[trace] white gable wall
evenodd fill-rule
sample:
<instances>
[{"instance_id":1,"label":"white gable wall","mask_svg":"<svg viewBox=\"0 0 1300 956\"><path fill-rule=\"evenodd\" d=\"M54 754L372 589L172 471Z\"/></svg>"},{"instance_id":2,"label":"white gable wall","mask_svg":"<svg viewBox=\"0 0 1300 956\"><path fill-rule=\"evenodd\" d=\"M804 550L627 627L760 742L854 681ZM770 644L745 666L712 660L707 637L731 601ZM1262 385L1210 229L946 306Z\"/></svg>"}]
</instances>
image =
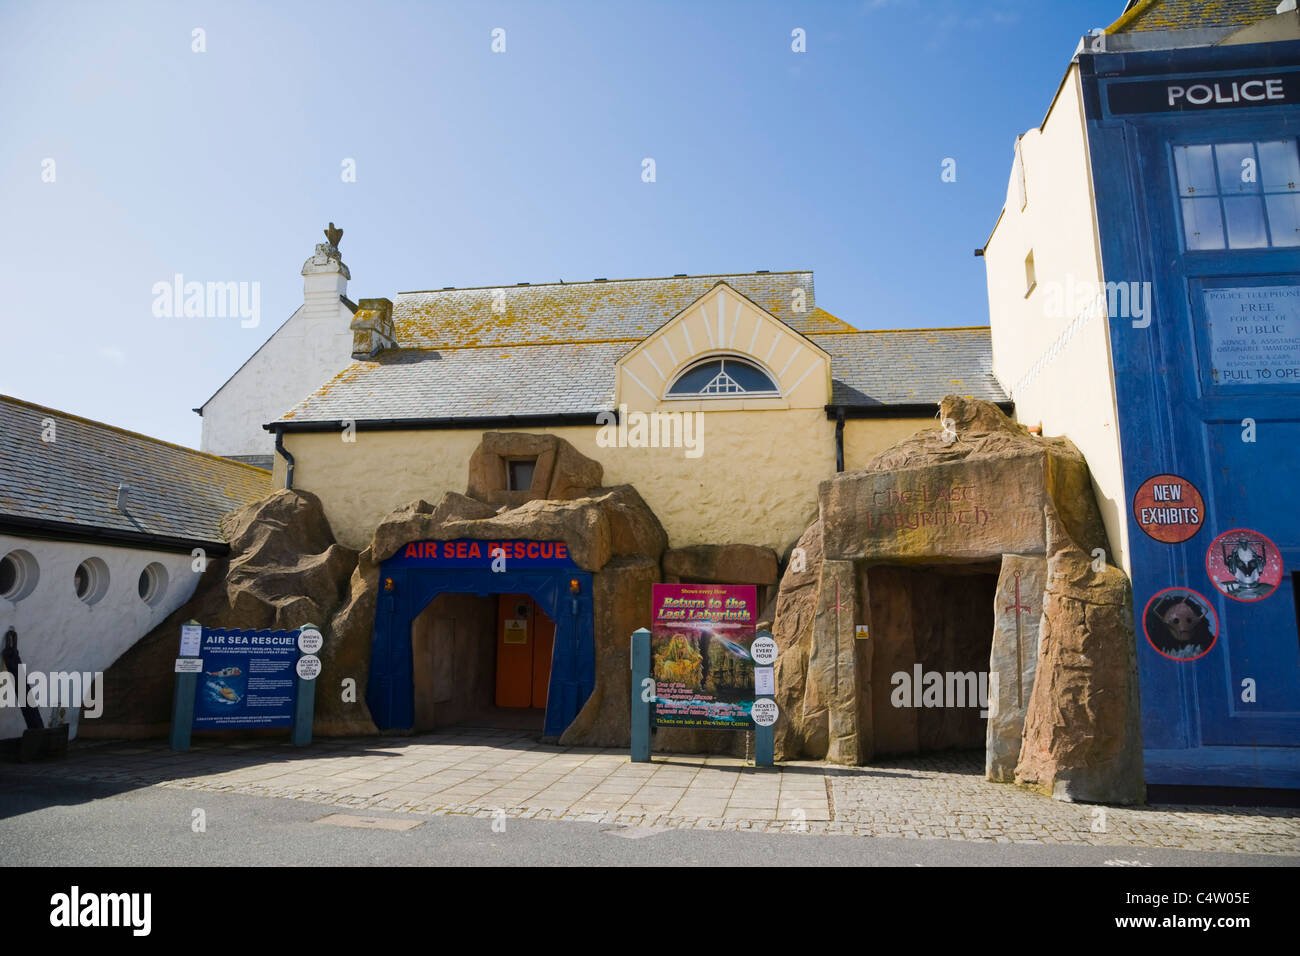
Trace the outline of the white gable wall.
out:
<instances>
[{"instance_id":1,"label":"white gable wall","mask_svg":"<svg viewBox=\"0 0 1300 956\"><path fill-rule=\"evenodd\" d=\"M344 302L349 275L336 250L322 245L304 266L304 303L202 407L201 451L224 456L268 455L274 452L274 436L261 426L278 418L352 362L352 311Z\"/></svg>"}]
</instances>

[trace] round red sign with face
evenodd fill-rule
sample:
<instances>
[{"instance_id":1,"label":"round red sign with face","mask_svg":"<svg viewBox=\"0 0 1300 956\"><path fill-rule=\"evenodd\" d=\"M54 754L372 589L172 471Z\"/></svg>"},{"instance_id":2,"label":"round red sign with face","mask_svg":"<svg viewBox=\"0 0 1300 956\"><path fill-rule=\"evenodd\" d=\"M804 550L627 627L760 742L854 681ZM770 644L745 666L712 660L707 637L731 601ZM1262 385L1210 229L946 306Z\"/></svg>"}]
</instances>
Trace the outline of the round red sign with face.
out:
<instances>
[{"instance_id":1,"label":"round red sign with face","mask_svg":"<svg viewBox=\"0 0 1300 956\"><path fill-rule=\"evenodd\" d=\"M1148 479L1138 489L1133 500L1133 513L1139 527L1150 537L1160 542L1172 544L1187 541L1201 529L1205 514L1203 498L1198 489L1188 480L1176 475L1162 474Z\"/></svg>"},{"instance_id":2,"label":"round red sign with face","mask_svg":"<svg viewBox=\"0 0 1300 956\"><path fill-rule=\"evenodd\" d=\"M1231 599L1243 602L1258 601L1272 594L1280 583L1283 573L1283 562L1277 546L1263 534L1247 529L1233 529L1217 536L1207 549L1206 562L1207 574L1217 589Z\"/></svg>"},{"instance_id":3,"label":"round red sign with face","mask_svg":"<svg viewBox=\"0 0 1300 956\"><path fill-rule=\"evenodd\" d=\"M1196 591L1185 588L1166 588L1153 596L1148 602L1143 615L1144 632L1153 649L1168 659L1180 661L1196 660L1207 655L1216 642L1218 634L1218 619L1210 601Z\"/></svg>"}]
</instances>

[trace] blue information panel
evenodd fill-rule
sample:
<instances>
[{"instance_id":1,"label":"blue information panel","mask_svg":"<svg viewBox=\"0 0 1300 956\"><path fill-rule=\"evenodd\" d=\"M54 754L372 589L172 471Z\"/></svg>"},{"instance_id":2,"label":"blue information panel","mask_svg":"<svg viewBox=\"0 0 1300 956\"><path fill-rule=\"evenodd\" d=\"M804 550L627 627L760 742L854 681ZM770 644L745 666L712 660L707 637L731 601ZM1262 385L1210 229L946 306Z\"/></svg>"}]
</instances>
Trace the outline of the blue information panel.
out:
<instances>
[{"instance_id":1,"label":"blue information panel","mask_svg":"<svg viewBox=\"0 0 1300 956\"><path fill-rule=\"evenodd\" d=\"M298 630L239 630L203 628L200 652L202 667L196 688L193 726L198 729L220 729L289 727L293 724L297 683L295 666L300 655L297 644Z\"/></svg>"}]
</instances>

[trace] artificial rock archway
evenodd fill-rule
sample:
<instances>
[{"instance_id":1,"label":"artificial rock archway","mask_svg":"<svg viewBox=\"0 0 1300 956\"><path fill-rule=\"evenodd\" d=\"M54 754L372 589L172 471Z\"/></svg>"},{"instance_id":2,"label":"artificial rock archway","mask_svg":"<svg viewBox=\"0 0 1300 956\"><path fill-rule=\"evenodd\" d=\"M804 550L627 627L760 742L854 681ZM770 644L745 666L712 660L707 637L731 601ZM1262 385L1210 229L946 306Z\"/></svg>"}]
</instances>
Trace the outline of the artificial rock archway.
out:
<instances>
[{"instance_id":1,"label":"artificial rock archway","mask_svg":"<svg viewBox=\"0 0 1300 956\"><path fill-rule=\"evenodd\" d=\"M940 417L952 427L923 431L874 457L862 471L841 474L819 486L820 519L801 536L782 579L773 631L782 652L777 665L778 702L786 719L777 726L777 756L859 764L873 757L877 736L895 741L899 726L875 726L880 694L893 675L872 673L905 656L910 630L889 612L900 593L870 593L873 567L932 568L991 563L998 573L989 666L988 779L1016 782L1059 798L1122 803L1142 802L1143 792L1136 659L1128 579L1104 558L1106 540L1085 460L1068 440L1034 437L990 403L951 397L942 403Z\"/></svg>"}]
</instances>

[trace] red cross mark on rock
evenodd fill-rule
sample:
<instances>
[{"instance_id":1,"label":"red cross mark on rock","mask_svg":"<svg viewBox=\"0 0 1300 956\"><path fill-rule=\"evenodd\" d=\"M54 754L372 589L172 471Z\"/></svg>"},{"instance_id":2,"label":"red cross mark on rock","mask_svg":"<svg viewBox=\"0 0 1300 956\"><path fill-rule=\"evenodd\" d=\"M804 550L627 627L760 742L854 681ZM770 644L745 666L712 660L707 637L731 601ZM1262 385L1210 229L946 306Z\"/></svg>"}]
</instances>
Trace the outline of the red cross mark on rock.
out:
<instances>
[{"instance_id":1,"label":"red cross mark on rock","mask_svg":"<svg viewBox=\"0 0 1300 956\"><path fill-rule=\"evenodd\" d=\"M1021 613L1032 610L1029 606L1021 603L1020 582L1022 571L1017 569L1014 573L1015 603L1005 609L1009 611L1014 610L1016 614L1016 643L1017 665L1016 677L1017 689L1017 702L1019 708L1023 706L1022 674L1023 670L1022 636Z\"/></svg>"}]
</instances>

